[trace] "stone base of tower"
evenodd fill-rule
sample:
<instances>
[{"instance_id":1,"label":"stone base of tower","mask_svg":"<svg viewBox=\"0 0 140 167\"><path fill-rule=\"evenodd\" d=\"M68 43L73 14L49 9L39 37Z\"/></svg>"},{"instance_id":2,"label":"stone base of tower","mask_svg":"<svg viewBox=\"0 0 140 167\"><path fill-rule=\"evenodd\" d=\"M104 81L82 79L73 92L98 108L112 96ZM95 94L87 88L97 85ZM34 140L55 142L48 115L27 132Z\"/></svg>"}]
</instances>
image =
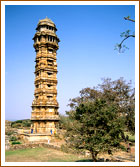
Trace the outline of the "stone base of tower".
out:
<instances>
[{"instance_id":1,"label":"stone base of tower","mask_svg":"<svg viewBox=\"0 0 140 167\"><path fill-rule=\"evenodd\" d=\"M22 134L23 141L24 140L28 142L47 142L53 139L55 137L50 134L24 134L26 133Z\"/></svg>"},{"instance_id":2,"label":"stone base of tower","mask_svg":"<svg viewBox=\"0 0 140 167\"><path fill-rule=\"evenodd\" d=\"M58 116L56 120L32 120L31 118L32 123L31 127L32 131L31 133L36 134L55 134L57 133L57 129L56 129L58 122Z\"/></svg>"}]
</instances>

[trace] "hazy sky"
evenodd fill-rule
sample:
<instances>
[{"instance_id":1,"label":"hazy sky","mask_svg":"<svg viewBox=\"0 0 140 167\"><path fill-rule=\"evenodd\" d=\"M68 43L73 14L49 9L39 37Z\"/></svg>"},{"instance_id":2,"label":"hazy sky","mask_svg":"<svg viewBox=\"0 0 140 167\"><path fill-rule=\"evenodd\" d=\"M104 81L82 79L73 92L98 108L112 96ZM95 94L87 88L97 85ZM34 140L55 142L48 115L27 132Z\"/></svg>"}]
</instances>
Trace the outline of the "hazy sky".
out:
<instances>
[{"instance_id":1,"label":"hazy sky","mask_svg":"<svg viewBox=\"0 0 140 167\"><path fill-rule=\"evenodd\" d=\"M6 97L5 102L6 106L6 119L11 120L31 118L31 107L34 96L34 79L35 61L36 54L33 47L33 41L32 39L36 31L35 30L39 19L43 19L47 16L55 23L58 30L57 34L60 39L59 48L57 53L58 75L57 74L58 82L57 88L58 90L58 94L57 98L60 106L59 111L60 114L64 114L67 109L68 111L67 104L69 103L69 99L79 95L79 91L83 88L96 86L97 84L101 83L101 78L105 77L109 77L114 80L123 77L128 81L132 80L134 86L135 80L135 39L128 39L125 44L130 48L124 52L126 53L120 54L114 50L115 44L121 41L120 33L129 29L133 32L135 28L135 24L131 22L124 20L124 16L131 16L132 19L135 19L135 7L128 5L109 5L99 6L95 5L77 6L60 6L62 5L52 6L47 5L39 6L21 6L17 5L15 6L11 5L5 7L5 53L6 51L5 59L6 91L5 95Z\"/></svg>"}]
</instances>

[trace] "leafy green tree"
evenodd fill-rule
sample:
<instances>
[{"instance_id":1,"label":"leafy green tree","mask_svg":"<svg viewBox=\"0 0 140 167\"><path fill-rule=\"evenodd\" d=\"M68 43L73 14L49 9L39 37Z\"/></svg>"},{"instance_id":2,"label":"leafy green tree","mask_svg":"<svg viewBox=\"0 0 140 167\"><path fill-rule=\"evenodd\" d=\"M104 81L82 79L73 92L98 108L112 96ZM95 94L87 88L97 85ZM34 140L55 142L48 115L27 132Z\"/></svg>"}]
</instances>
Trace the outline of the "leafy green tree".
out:
<instances>
[{"instance_id":1,"label":"leafy green tree","mask_svg":"<svg viewBox=\"0 0 140 167\"><path fill-rule=\"evenodd\" d=\"M103 152L110 151L115 148L113 147L121 148L120 141L121 143L121 133L123 132L123 128L122 127L123 121L122 117L118 117L117 112L117 107L114 105L108 106L106 102L102 99L96 99L93 103L89 102L81 104L77 108L75 113L70 116L75 120L72 125L68 128L67 133L67 142L69 147L74 147L77 149L84 149L89 150L92 156L93 161L97 161L97 157L98 153Z\"/></svg>"},{"instance_id":2,"label":"leafy green tree","mask_svg":"<svg viewBox=\"0 0 140 167\"><path fill-rule=\"evenodd\" d=\"M134 113L134 107L135 109L134 102L135 101L134 94L134 89L131 89L131 83L127 83L121 78L118 80L112 81L108 78L109 79L103 79L103 83L93 88L86 88L80 91L80 96L76 98L70 100L70 104L71 110L67 114L72 121L66 128L67 129L66 136L67 145L74 148L79 149L85 149L90 151L93 159L93 161L97 161L97 157L98 153L108 151L110 154L113 149L122 148L124 147L119 143L125 139L124 131L128 130L134 133L135 128Z\"/></svg>"},{"instance_id":3,"label":"leafy green tree","mask_svg":"<svg viewBox=\"0 0 140 167\"><path fill-rule=\"evenodd\" d=\"M89 102L93 102L97 99L105 99L108 105L112 104L112 103L117 105L118 109L118 114L124 117L125 121L125 129L133 134L134 134L135 130L135 90L136 89L132 88L132 84L130 80L130 82L127 82L122 78L113 81L109 78L103 78L102 81L103 82L96 87L82 89L80 92L80 96L72 99L70 99L70 103L69 105L71 108L70 113L75 112L76 108L77 107L82 103Z\"/></svg>"}]
</instances>

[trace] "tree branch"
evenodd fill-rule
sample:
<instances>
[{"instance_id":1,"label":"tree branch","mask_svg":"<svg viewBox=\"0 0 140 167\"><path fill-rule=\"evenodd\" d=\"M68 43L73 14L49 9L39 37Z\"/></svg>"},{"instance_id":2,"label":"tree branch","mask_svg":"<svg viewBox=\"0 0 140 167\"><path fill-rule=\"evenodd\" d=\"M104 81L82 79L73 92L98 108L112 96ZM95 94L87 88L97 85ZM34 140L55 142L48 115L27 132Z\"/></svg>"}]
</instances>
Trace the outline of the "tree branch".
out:
<instances>
[{"instance_id":1,"label":"tree branch","mask_svg":"<svg viewBox=\"0 0 140 167\"><path fill-rule=\"evenodd\" d=\"M135 34L131 35L130 34L130 30L126 30L128 31L121 33L121 35L119 36L123 37L125 38L121 41L121 43L120 44L116 44L115 49L115 50L119 50L117 51L121 52L121 49L124 48L128 49L124 44L122 47L123 42L127 39L131 37L135 37ZM124 18L124 19L132 22L135 22L135 20L129 18L131 17L129 16L125 17ZM122 50L122 52L123 52L123 51Z\"/></svg>"},{"instance_id":2,"label":"tree branch","mask_svg":"<svg viewBox=\"0 0 140 167\"><path fill-rule=\"evenodd\" d=\"M119 48L119 53L122 47L123 42L127 39L131 37L135 37L135 35L128 35L128 36L124 38L118 46Z\"/></svg>"},{"instance_id":3,"label":"tree branch","mask_svg":"<svg viewBox=\"0 0 140 167\"><path fill-rule=\"evenodd\" d=\"M123 39L121 43L119 45L121 46L124 41L130 37L135 37L135 35L128 35L127 37Z\"/></svg>"},{"instance_id":4,"label":"tree branch","mask_svg":"<svg viewBox=\"0 0 140 167\"><path fill-rule=\"evenodd\" d=\"M135 20L131 19L128 17L124 17L125 20L129 20L130 21L135 22Z\"/></svg>"}]
</instances>

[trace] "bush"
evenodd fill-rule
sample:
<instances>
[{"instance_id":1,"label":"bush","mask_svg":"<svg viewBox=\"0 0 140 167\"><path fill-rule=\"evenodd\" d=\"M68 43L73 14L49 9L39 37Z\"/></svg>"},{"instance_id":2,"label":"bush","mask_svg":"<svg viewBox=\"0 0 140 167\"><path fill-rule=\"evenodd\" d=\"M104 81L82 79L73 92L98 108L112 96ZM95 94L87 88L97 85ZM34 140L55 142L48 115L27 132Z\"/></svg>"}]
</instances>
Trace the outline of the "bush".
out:
<instances>
[{"instance_id":1,"label":"bush","mask_svg":"<svg viewBox=\"0 0 140 167\"><path fill-rule=\"evenodd\" d=\"M128 136L128 141L133 142L135 142L135 135L133 135L129 132L125 132L125 136Z\"/></svg>"},{"instance_id":2,"label":"bush","mask_svg":"<svg viewBox=\"0 0 140 167\"><path fill-rule=\"evenodd\" d=\"M21 142L17 141L13 141L12 144L13 145L17 144L21 144Z\"/></svg>"},{"instance_id":3,"label":"bush","mask_svg":"<svg viewBox=\"0 0 140 167\"><path fill-rule=\"evenodd\" d=\"M29 127L31 126L31 120L27 119L25 120L19 120L12 122L11 126L14 128L18 128Z\"/></svg>"},{"instance_id":4,"label":"bush","mask_svg":"<svg viewBox=\"0 0 140 167\"><path fill-rule=\"evenodd\" d=\"M23 122L23 127L30 127L31 126L31 122Z\"/></svg>"},{"instance_id":5,"label":"bush","mask_svg":"<svg viewBox=\"0 0 140 167\"><path fill-rule=\"evenodd\" d=\"M70 152L70 149L64 145L62 143L61 147L61 151L66 153Z\"/></svg>"},{"instance_id":6,"label":"bush","mask_svg":"<svg viewBox=\"0 0 140 167\"><path fill-rule=\"evenodd\" d=\"M10 141L17 141L17 138L14 136L13 135L10 139Z\"/></svg>"},{"instance_id":7,"label":"bush","mask_svg":"<svg viewBox=\"0 0 140 167\"><path fill-rule=\"evenodd\" d=\"M122 145L120 147L121 150L126 151L127 151L126 147Z\"/></svg>"},{"instance_id":8,"label":"bush","mask_svg":"<svg viewBox=\"0 0 140 167\"><path fill-rule=\"evenodd\" d=\"M78 150L73 148L74 149L67 147L67 145L62 144L61 147L61 151L67 153L80 154L84 155L86 153L82 150Z\"/></svg>"},{"instance_id":9,"label":"bush","mask_svg":"<svg viewBox=\"0 0 140 167\"><path fill-rule=\"evenodd\" d=\"M18 123L22 123L24 121L20 120L18 120L14 122Z\"/></svg>"},{"instance_id":10,"label":"bush","mask_svg":"<svg viewBox=\"0 0 140 167\"><path fill-rule=\"evenodd\" d=\"M70 120L68 116L60 115L59 127L60 129L64 129L65 130L68 126L69 128L69 125L72 120Z\"/></svg>"},{"instance_id":11,"label":"bush","mask_svg":"<svg viewBox=\"0 0 140 167\"><path fill-rule=\"evenodd\" d=\"M14 128L21 128L22 126L22 124L20 123L13 123L12 126Z\"/></svg>"},{"instance_id":12,"label":"bush","mask_svg":"<svg viewBox=\"0 0 140 167\"><path fill-rule=\"evenodd\" d=\"M10 136L15 132L13 131L9 131L5 133L6 135Z\"/></svg>"}]
</instances>

